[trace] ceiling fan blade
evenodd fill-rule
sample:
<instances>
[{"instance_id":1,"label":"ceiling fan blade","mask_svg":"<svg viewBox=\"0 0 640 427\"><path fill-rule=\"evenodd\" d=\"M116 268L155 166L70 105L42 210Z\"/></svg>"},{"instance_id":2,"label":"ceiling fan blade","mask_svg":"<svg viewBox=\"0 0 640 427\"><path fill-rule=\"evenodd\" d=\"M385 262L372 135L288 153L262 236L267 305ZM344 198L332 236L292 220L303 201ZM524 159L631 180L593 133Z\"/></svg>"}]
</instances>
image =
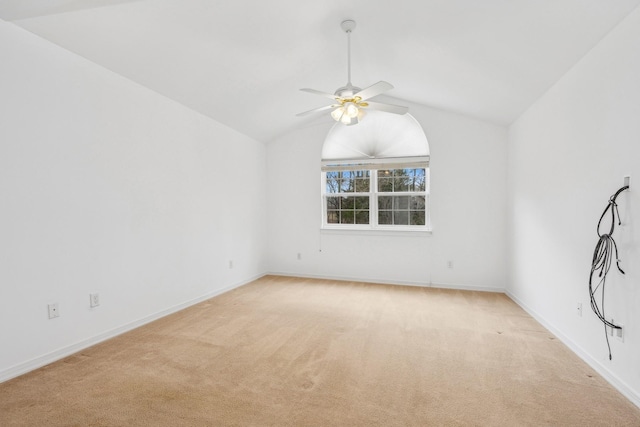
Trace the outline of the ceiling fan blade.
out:
<instances>
[{"instance_id":1,"label":"ceiling fan blade","mask_svg":"<svg viewBox=\"0 0 640 427\"><path fill-rule=\"evenodd\" d=\"M389 83L384 81L380 81L354 94L364 100L371 98L389 90L394 87Z\"/></svg>"},{"instance_id":2,"label":"ceiling fan blade","mask_svg":"<svg viewBox=\"0 0 640 427\"><path fill-rule=\"evenodd\" d=\"M299 117L308 115L324 111L335 107L338 105L330 105L326 106L317 108L307 111L296 114L296 116L300 116Z\"/></svg>"},{"instance_id":3,"label":"ceiling fan blade","mask_svg":"<svg viewBox=\"0 0 640 427\"><path fill-rule=\"evenodd\" d=\"M372 109L391 113L396 114L400 114L400 115L408 113L408 107L394 105L392 104L387 104L375 102L367 101L368 106L366 107Z\"/></svg>"},{"instance_id":4,"label":"ceiling fan blade","mask_svg":"<svg viewBox=\"0 0 640 427\"><path fill-rule=\"evenodd\" d=\"M303 88L299 90L306 92L323 96L331 99L335 101L339 99L340 98L335 95L309 88Z\"/></svg>"}]
</instances>

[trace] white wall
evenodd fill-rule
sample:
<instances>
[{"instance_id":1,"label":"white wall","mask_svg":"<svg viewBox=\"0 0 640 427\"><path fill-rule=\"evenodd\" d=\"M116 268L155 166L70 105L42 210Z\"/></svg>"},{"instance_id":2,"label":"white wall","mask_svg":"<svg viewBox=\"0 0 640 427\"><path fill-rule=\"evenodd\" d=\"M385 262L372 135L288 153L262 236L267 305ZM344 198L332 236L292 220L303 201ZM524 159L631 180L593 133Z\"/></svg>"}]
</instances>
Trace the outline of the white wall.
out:
<instances>
[{"instance_id":1,"label":"white wall","mask_svg":"<svg viewBox=\"0 0 640 427\"><path fill-rule=\"evenodd\" d=\"M266 271L266 149L264 145L114 74L6 22L0 21L0 376L1 381L86 345L261 275ZM47 303L58 302L61 317L51 320L47 319ZM100 292L101 306L89 309L89 292ZM234 269L228 269L228 260L234 260Z\"/></svg>"},{"instance_id":2,"label":"white wall","mask_svg":"<svg viewBox=\"0 0 640 427\"><path fill-rule=\"evenodd\" d=\"M318 277L329 277L384 282L499 290L504 289L506 265L506 129L480 121L422 106L408 104L412 115L420 122L428 139L431 153L431 213L433 233L404 233L321 231L320 158L322 145L332 123L301 127L268 143L269 227L269 269L272 273ZM452 260L454 269L447 269L447 260ZM302 253L302 259L297 261L297 253Z\"/></svg>"},{"instance_id":3,"label":"white wall","mask_svg":"<svg viewBox=\"0 0 640 427\"><path fill-rule=\"evenodd\" d=\"M640 8L631 14L521 117L510 129L508 157L509 197L509 239L510 265L508 293L553 331L636 403L640 405L640 275L638 259L640 236L640 56ZM618 244L623 268L627 274L623 276L613 269L607 282L606 313L625 326L625 343L612 339L613 360L609 361L603 328L590 308L587 288L592 254L597 241L596 224L611 195L622 186L624 175L631 175L631 190L622 194L618 199L623 226L616 229L614 236ZM583 303L583 316L578 317L576 303Z\"/></svg>"}]
</instances>

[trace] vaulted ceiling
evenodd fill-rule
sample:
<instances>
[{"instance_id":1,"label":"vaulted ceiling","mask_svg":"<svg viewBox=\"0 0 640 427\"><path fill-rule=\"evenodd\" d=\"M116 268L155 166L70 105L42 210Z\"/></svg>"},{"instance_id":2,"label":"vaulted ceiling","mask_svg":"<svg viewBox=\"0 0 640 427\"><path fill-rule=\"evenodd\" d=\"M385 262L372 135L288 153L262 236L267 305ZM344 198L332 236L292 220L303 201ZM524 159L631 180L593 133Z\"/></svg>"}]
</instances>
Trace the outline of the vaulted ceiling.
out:
<instances>
[{"instance_id":1,"label":"vaulted ceiling","mask_svg":"<svg viewBox=\"0 0 640 427\"><path fill-rule=\"evenodd\" d=\"M0 0L0 18L23 28L256 139L266 142L287 130L314 120L330 120L328 114L309 118L294 117L296 113L324 105L330 100L299 91L303 86L331 92L346 83L346 36L339 23L348 17L358 23L352 37L352 82L362 88L384 79L396 87L388 93L398 105L404 100L452 111L508 126L640 3L636 0L307 0Z\"/></svg>"}]
</instances>

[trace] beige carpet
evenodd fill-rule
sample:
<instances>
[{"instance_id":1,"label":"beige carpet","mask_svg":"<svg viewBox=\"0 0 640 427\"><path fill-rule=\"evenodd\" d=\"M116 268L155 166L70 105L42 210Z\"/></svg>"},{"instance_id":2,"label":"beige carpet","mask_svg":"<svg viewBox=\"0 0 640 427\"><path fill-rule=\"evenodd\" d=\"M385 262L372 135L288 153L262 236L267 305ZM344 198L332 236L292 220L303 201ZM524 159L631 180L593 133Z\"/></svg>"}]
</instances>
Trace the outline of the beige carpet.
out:
<instances>
[{"instance_id":1,"label":"beige carpet","mask_svg":"<svg viewBox=\"0 0 640 427\"><path fill-rule=\"evenodd\" d=\"M450 425L501 426L640 426L640 411L507 297L501 294L276 277L269 276L89 349L24 376L0 384L0 426L227 426L427 426Z\"/></svg>"}]
</instances>

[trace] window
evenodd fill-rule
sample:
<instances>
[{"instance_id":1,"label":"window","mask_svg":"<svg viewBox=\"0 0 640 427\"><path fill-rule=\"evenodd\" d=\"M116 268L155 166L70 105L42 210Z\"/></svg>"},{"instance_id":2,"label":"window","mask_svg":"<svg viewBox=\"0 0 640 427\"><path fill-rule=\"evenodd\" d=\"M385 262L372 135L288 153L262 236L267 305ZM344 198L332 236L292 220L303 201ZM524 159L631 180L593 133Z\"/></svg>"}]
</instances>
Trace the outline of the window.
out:
<instances>
[{"instance_id":1,"label":"window","mask_svg":"<svg viewBox=\"0 0 640 427\"><path fill-rule=\"evenodd\" d=\"M322 167L323 228L418 230L428 230L429 225L428 204L428 177L429 171L427 162L386 163L382 162L363 165L326 165Z\"/></svg>"},{"instance_id":2,"label":"window","mask_svg":"<svg viewBox=\"0 0 640 427\"><path fill-rule=\"evenodd\" d=\"M325 173L326 203L326 224L370 224L371 172L368 170L347 170L345 171L330 171Z\"/></svg>"},{"instance_id":3,"label":"window","mask_svg":"<svg viewBox=\"0 0 640 427\"><path fill-rule=\"evenodd\" d=\"M378 225L403 225L426 226L426 168L412 168L410 169L394 169L378 171L378 191L377 195L378 205Z\"/></svg>"},{"instance_id":4,"label":"window","mask_svg":"<svg viewBox=\"0 0 640 427\"><path fill-rule=\"evenodd\" d=\"M359 230L412 230L430 231L429 204L429 190L430 186L429 167L430 162L429 145L425 134L417 120L409 114L400 115L371 110L357 126L345 126L338 122L331 128L322 146L321 166L322 227L326 229Z\"/></svg>"}]
</instances>

